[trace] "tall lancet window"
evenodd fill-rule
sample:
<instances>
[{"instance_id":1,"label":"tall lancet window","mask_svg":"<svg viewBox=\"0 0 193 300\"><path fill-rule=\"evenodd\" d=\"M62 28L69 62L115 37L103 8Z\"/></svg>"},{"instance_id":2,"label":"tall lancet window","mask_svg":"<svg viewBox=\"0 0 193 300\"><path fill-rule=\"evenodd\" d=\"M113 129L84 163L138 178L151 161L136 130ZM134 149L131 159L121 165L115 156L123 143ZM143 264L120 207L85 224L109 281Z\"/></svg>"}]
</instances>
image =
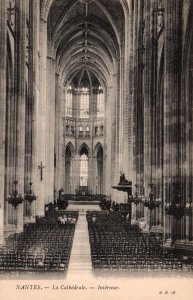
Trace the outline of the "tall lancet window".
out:
<instances>
[{"instance_id":1,"label":"tall lancet window","mask_svg":"<svg viewBox=\"0 0 193 300\"><path fill-rule=\"evenodd\" d=\"M88 152L86 148L84 148L81 150L80 157L80 185L81 187L86 186L84 187L88 186Z\"/></svg>"},{"instance_id":2,"label":"tall lancet window","mask_svg":"<svg viewBox=\"0 0 193 300\"><path fill-rule=\"evenodd\" d=\"M101 86L99 86L97 96L97 117L104 117L104 95L103 90Z\"/></svg>"},{"instance_id":3,"label":"tall lancet window","mask_svg":"<svg viewBox=\"0 0 193 300\"><path fill-rule=\"evenodd\" d=\"M67 90L66 97L66 116L68 117L72 117L72 107L73 97L73 93L71 85L70 85Z\"/></svg>"},{"instance_id":4,"label":"tall lancet window","mask_svg":"<svg viewBox=\"0 0 193 300\"><path fill-rule=\"evenodd\" d=\"M81 91L80 98L80 118L89 118L89 89L87 87L83 87Z\"/></svg>"}]
</instances>

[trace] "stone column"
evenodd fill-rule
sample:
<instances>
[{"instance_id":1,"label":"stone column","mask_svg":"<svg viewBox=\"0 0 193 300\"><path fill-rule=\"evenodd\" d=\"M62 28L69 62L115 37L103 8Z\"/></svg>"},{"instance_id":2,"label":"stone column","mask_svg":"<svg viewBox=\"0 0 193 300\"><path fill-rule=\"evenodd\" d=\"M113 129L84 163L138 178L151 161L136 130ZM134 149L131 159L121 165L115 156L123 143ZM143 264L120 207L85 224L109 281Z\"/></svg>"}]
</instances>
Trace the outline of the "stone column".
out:
<instances>
[{"instance_id":1,"label":"stone column","mask_svg":"<svg viewBox=\"0 0 193 300\"><path fill-rule=\"evenodd\" d=\"M192 206L193 198L193 138L193 116L192 112L193 106L193 87L192 89L193 83L193 51L192 38L193 20L191 17L190 24L188 21L187 25L190 30L188 30L188 36L186 39L187 42L181 50L183 54L182 68L181 77L181 97L180 110L181 114L180 123L181 136L180 161L181 161L180 166L182 178L182 182L184 183L183 199L187 209L190 212L186 215L185 222L185 231L183 239L185 238L191 242L193 239L193 215L190 206ZM184 16L192 15L193 7L193 2L189 0L190 7L184 7L185 3L180 3L184 10ZM184 23L184 19L182 15L181 23ZM182 25L181 30L182 32Z\"/></svg>"},{"instance_id":2,"label":"stone column","mask_svg":"<svg viewBox=\"0 0 193 300\"><path fill-rule=\"evenodd\" d=\"M88 164L88 184L89 194L92 190L93 194L94 192L93 188L94 184L94 172L95 168L94 163L94 154L93 135L91 136L91 140L92 141L88 140L89 151L90 149ZM94 103L94 99L96 96L96 95L93 90L94 89L91 89L90 98L90 103L89 105L90 109L89 114L90 118L89 118L88 122L91 128L91 124L93 124L94 116L94 109L93 105Z\"/></svg>"},{"instance_id":3,"label":"stone column","mask_svg":"<svg viewBox=\"0 0 193 300\"><path fill-rule=\"evenodd\" d=\"M144 36L144 46L145 50L144 59L144 75L143 79L144 99L144 183L145 193L147 197L149 192L148 185L152 179L152 136L153 132L152 123L152 102L151 104L152 97L151 93L152 83L151 81L152 77L152 70L151 66L152 62L152 38L151 34L152 30L151 17L152 6L150 1L146 1L144 8L145 27Z\"/></svg>"},{"instance_id":4,"label":"stone column","mask_svg":"<svg viewBox=\"0 0 193 300\"><path fill-rule=\"evenodd\" d=\"M175 201L174 197L175 191L174 192L173 184L180 181L179 172L179 143L180 135L179 128L179 63L180 59L178 55L179 55L179 13L179 0L172 0L168 1L165 1L165 51L164 55L165 55L164 77L165 75L164 88L164 182L165 190L164 197L165 203L171 204L171 202ZM165 225L170 223L169 232L166 237L170 238L172 234L172 227L175 226L173 217L169 217L166 215L167 219ZM167 230L167 227L164 228Z\"/></svg>"},{"instance_id":5,"label":"stone column","mask_svg":"<svg viewBox=\"0 0 193 300\"><path fill-rule=\"evenodd\" d=\"M17 12L16 15L16 50L15 71L16 69L15 76L15 81L16 95L15 93L16 101L16 155L15 170L16 180L18 180L18 185L17 187L19 192L24 197L24 173L25 151L25 110L26 102L25 96L26 80L25 82L26 74L26 1L22 0L22 1L17 0L16 3ZM19 204L17 211L17 230L22 232L23 228L23 205Z\"/></svg>"},{"instance_id":6,"label":"stone column","mask_svg":"<svg viewBox=\"0 0 193 300\"><path fill-rule=\"evenodd\" d=\"M1 131L0 138L0 169L1 173L0 180L0 245L3 244L4 240L4 200L5 202L4 195L4 187L5 181L4 183L5 163L5 127L6 105L6 43L6 33L7 35L6 26L6 5L5 0L1 0L3 1L0 1L0 59L0 79L1 77L0 84L0 133Z\"/></svg>"},{"instance_id":7,"label":"stone column","mask_svg":"<svg viewBox=\"0 0 193 300\"><path fill-rule=\"evenodd\" d=\"M88 158L88 185L89 193L92 188L93 184L92 185L93 181L94 172L93 165L93 153L92 148L90 148L90 152Z\"/></svg>"},{"instance_id":8,"label":"stone column","mask_svg":"<svg viewBox=\"0 0 193 300\"><path fill-rule=\"evenodd\" d=\"M153 131L152 124L153 126L152 113L152 97L151 93L152 85L152 31L152 18L151 20L152 15L151 13L153 8L152 5L152 1L145 1L144 6L144 19L145 23L144 34L144 50L145 48L144 57L144 65L143 80L144 102L144 194L147 198L149 195L149 191L148 184L151 182L153 173L152 172L152 139ZM148 224L149 222L149 210L145 206L144 211L145 223ZM149 224L148 227L149 229Z\"/></svg>"},{"instance_id":9,"label":"stone column","mask_svg":"<svg viewBox=\"0 0 193 300\"><path fill-rule=\"evenodd\" d=\"M110 130L112 131L111 138L111 173L110 173L112 177L111 182L111 186L113 185L117 185L119 181L120 175L121 162L120 157L120 142L121 136L119 136L120 130L120 124L119 120L120 116L120 104L118 100L120 96L120 86L119 82L120 78L120 61L117 61L117 73L113 75L113 79L112 81L113 87L111 91L112 93L110 98L111 100L111 108L110 112L111 124ZM118 202L123 202L124 200L124 193L114 189L112 191L112 200ZM107 134L109 134L108 131Z\"/></svg>"},{"instance_id":10,"label":"stone column","mask_svg":"<svg viewBox=\"0 0 193 300\"><path fill-rule=\"evenodd\" d=\"M123 158L122 156L123 164L123 172L124 172L127 179L131 180L133 167L132 156L133 153L131 145L132 131L132 96L130 93L130 63L132 58L131 53L131 46L132 42L131 29L130 30L131 23L130 18L132 18L131 14L130 16L125 19L125 44L124 51L123 55L124 55L122 66L123 70L123 81L122 79L123 85L122 84L123 92L123 150L122 148L123 154Z\"/></svg>"},{"instance_id":11,"label":"stone column","mask_svg":"<svg viewBox=\"0 0 193 300\"><path fill-rule=\"evenodd\" d=\"M46 187L45 200L48 204L49 203L54 201L54 147L55 141L54 137L55 131L55 96L56 98L55 91L55 63L52 57L48 57L47 60L47 92L46 119L46 152L45 175Z\"/></svg>"},{"instance_id":12,"label":"stone column","mask_svg":"<svg viewBox=\"0 0 193 300\"><path fill-rule=\"evenodd\" d=\"M147 83L143 80L144 66L144 46L143 42L144 28L144 14L143 1L134 1L134 8L132 28L132 38L133 36L132 45L133 74L131 74L132 81L132 85L130 88L130 93L132 98L133 110L132 108L133 116L133 141L133 175L131 179L133 183L133 188L136 183L139 187L138 190L139 194L143 194L144 176L144 103L143 86Z\"/></svg>"},{"instance_id":13,"label":"stone column","mask_svg":"<svg viewBox=\"0 0 193 300\"><path fill-rule=\"evenodd\" d=\"M73 159L72 162L72 185L73 183L72 190L74 194L76 189L77 190L79 187L80 181L80 177L79 173L80 175L79 169L80 171L80 155L78 154L76 154Z\"/></svg>"},{"instance_id":14,"label":"stone column","mask_svg":"<svg viewBox=\"0 0 193 300\"><path fill-rule=\"evenodd\" d=\"M119 155L118 166L119 166L118 170L123 170L123 162L124 142L124 132L123 128L124 124L124 82L124 64L123 53L124 53L123 49L121 49L119 65L119 73L118 71L119 76L117 78L118 83L117 84L117 90L118 92L117 99L119 99L119 101L117 101L117 105L118 127L118 141L119 145L118 150Z\"/></svg>"},{"instance_id":15,"label":"stone column","mask_svg":"<svg viewBox=\"0 0 193 300\"><path fill-rule=\"evenodd\" d=\"M29 189L29 183L32 182L32 191L34 192L34 184L32 181L33 167L33 132L34 118L33 120L34 114L34 105L36 82L35 78L36 68L38 68L38 62L36 63L36 58L37 46L36 42L37 30L39 23L37 22L38 14L37 0L28 1L29 5L27 8L27 13L29 13L29 19L28 17L29 25L29 29L27 26L29 37L26 41L26 50L28 53L28 65L26 73L27 84L26 105L26 124L25 133L26 137L25 146L25 175L24 188L25 194ZM31 222L35 221L34 215L35 209L35 201L30 204L27 200L24 203L24 223Z\"/></svg>"},{"instance_id":16,"label":"stone column","mask_svg":"<svg viewBox=\"0 0 193 300\"><path fill-rule=\"evenodd\" d=\"M39 66L39 92L36 99L36 127L35 125L36 133L36 139L35 158L36 178L33 179L36 181L37 195L38 197L36 201L36 215L40 216L44 216L44 206L47 199L45 199L45 191L46 187L45 176L45 168L48 168L45 164L46 160L45 151L46 153L46 120L47 122L46 115L46 111L47 113L46 107L47 103L46 98L46 89L47 67L47 22L41 16L40 23L39 48L39 56L40 54L39 61L40 65ZM43 167L44 165L42 181L40 175L41 170L37 168L42 163Z\"/></svg>"},{"instance_id":17,"label":"stone column","mask_svg":"<svg viewBox=\"0 0 193 300\"><path fill-rule=\"evenodd\" d=\"M105 153L104 165L105 175L104 173L105 179L105 188L104 192L106 195L110 195L112 192L111 187L113 183L112 180L111 161L112 154L111 151L112 148L111 143L112 137L111 122L111 111L112 107L110 104L111 99L112 95L112 89L113 88L109 87L105 94L106 99L105 104L106 104L105 108L106 116L104 130L105 130L104 139L104 155Z\"/></svg>"},{"instance_id":18,"label":"stone column","mask_svg":"<svg viewBox=\"0 0 193 300\"><path fill-rule=\"evenodd\" d=\"M40 29L40 16L39 1L37 0L33 0L33 3L31 3L33 9L32 16L32 20L33 20L31 25L33 29L32 30L32 36L33 44L32 48L33 54L32 70L31 74L32 90L33 95L32 98L32 148L32 162L31 179L33 183L32 187L33 191L38 197L38 198L32 205L32 213L34 217L36 214L36 210L38 201L40 201L38 193L38 186L37 186L39 179L39 175L38 166L39 162L37 158L38 150L38 114L39 92L39 65L40 61L39 52L39 30L36 28Z\"/></svg>"},{"instance_id":19,"label":"stone column","mask_svg":"<svg viewBox=\"0 0 193 300\"><path fill-rule=\"evenodd\" d=\"M97 194L99 190L98 187L97 167L97 158L95 155L93 158L93 171L92 175L93 177L92 184L92 188L93 194Z\"/></svg>"},{"instance_id":20,"label":"stone column","mask_svg":"<svg viewBox=\"0 0 193 300\"><path fill-rule=\"evenodd\" d=\"M124 129L123 127L124 136L123 165L123 171L125 174L127 179L133 181L133 112L132 93L131 91L133 87L132 77L133 73L133 53L132 49L133 45L133 35L132 31L133 27L133 16L131 11L130 14L126 19L125 28L125 44L124 63L124 67L123 65L124 71Z\"/></svg>"},{"instance_id":21,"label":"stone column","mask_svg":"<svg viewBox=\"0 0 193 300\"><path fill-rule=\"evenodd\" d=\"M59 81L58 75L56 75L56 110L55 127L56 131L55 132L55 147L56 163L55 170L56 168L55 177L55 182L56 196L60 188L66 189L65 188L65 181L64 177L65 167L65 149L64 138L65 134L64 127L64 119L65 107L64 102L65 104L64 90Z\"/></svg>"}]
</instances>

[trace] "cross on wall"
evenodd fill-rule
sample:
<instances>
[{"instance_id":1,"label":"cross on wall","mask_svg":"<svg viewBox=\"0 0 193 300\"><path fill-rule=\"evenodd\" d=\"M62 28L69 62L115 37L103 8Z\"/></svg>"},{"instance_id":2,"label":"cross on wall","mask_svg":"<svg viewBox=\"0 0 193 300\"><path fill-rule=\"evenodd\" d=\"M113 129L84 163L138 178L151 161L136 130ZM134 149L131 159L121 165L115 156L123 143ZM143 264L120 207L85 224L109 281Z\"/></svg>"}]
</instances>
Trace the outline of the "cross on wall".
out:
<instances>
[{"instance_id":1,"label":"cross on wall","mask_svg":"<svg viewBox=\"0 0 193 300\"><path fill-rule=\"evenodd\" d=\"M44 165L43 167L42 160L39 166L38 164L38 168L40 171L40 181L44 180L43 179L43 170L45 167Z\"/></svg>"}]
</instances>

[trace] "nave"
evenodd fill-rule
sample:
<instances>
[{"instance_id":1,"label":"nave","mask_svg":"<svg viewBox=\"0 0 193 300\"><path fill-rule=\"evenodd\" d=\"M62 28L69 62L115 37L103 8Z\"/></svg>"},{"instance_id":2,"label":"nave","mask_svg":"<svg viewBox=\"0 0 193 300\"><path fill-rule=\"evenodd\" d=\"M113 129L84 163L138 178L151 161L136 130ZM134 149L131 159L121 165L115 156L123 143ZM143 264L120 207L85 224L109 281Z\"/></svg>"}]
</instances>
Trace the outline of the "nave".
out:
<instances>
[{"instance_id":1,"label":"nave","mask_svg":"<svg viewBox=\"0 0 193 300\"><path fill-rule=\"evenodd\" d=\"M45 273L49 276L67 276L81 268L93 274L107 272L122 272L126 274L146 272L192 274L193 238L193 58L193 0L4 0L0 0L0 208L0 261L2 277L13 274Z\"/></svg>"}]
</instances>

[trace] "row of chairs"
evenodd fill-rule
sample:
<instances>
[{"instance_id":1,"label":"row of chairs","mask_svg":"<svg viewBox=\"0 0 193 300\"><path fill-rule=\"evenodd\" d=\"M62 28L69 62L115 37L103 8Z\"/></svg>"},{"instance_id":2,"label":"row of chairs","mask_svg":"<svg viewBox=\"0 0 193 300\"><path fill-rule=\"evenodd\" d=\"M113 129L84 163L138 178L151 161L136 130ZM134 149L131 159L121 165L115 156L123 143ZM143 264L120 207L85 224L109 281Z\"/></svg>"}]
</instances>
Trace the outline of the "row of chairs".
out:
<instances>
[{"instance_id":1,"label":"row of chairs","mask_svg":"<svg viewBox=\"0 0 193 300\"><path fill-rule=\"evenodd\" d=\"M68 267L75 229L75 224L65 224L61 226L57 220L59 213L50 213L49 217L39 219L36 224L27 224L25 227L23 232L19 234L13 234L6 239L6 245L0 249L0 270L9 271L41 271L39 270L48 271L65 271ZM68 216L72 216L78 218L78 212L69 212Z\"/></svg>"},{"instance_id":2,"label":"row of chairs","mask_svg":"<svg viewBox=\"0 0 193 300\"><path fill-rule=\"evenodd\" d=\"M114 212L110 211L108 214L104 215L104 213L98 212L87 212L87 218L91 251L92 264L94 269L114 269L131 271L133 270L138 271L142 270L175 271L180 271L184 269L191 271L193 270L193 266L184 266L184 263L177 257L173 253L169 254L162 246L163 242L161 236L157 236L152 234L148 235L143 233L138 226L133 227L124 220L119 212Z\"/></svg>"}]
</instances>

